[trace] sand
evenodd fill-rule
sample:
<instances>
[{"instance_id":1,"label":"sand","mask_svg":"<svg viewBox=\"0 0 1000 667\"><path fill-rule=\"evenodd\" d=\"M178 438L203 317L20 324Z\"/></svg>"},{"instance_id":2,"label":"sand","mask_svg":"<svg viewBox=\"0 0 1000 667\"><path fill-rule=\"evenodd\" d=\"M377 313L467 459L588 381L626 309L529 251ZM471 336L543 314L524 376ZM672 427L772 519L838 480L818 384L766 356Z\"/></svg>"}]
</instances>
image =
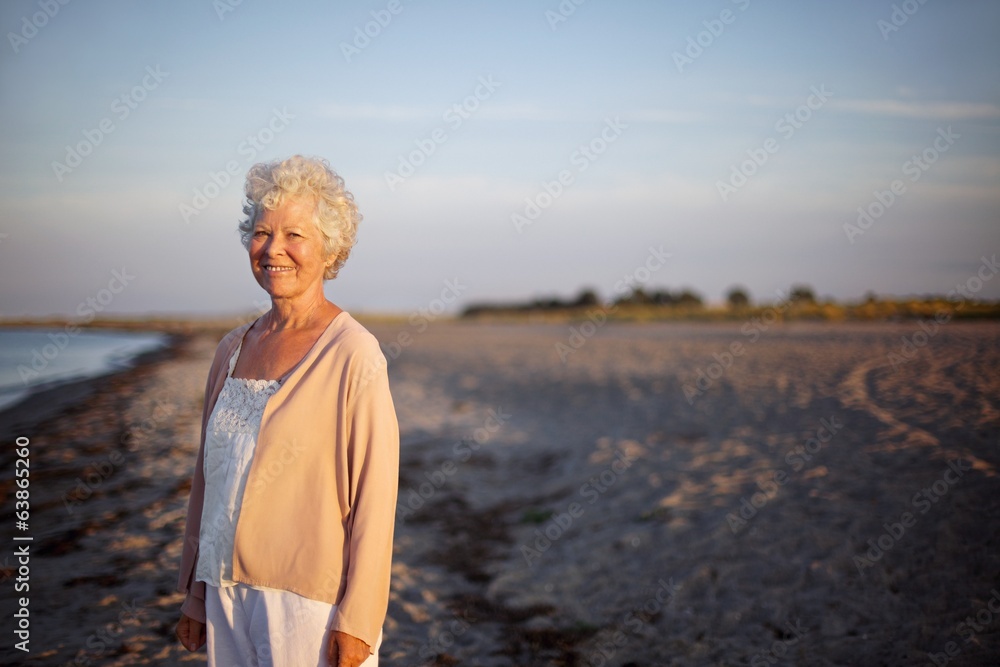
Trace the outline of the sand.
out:
<instances>
[{"instance_id":1,"label":"sand","mask_svg":"<svg viewBox=\"0 0 1000 667\"><path fill-rule=\"evenodd\" d=\"M917 665L995 665L1000 654L1000 413L1000 325L951 323L921 337L918 323L773 325L753 337L734 324L607 324L597 327L539 324L436 323L424 331L405 325L371 324L390 356L390 374L403 440L392 590L381 665ZM44 665L203 665L204 653L189 655L172 640L180 597L173 592L205 376L219 332L178 334L171 351L70 395L48 397L0 418L5 443L23 435L31 438L31 654L14 651L10 632L0 650L0 661ZM16 563L9 547L4 555L3 616L10 619ZM4 517L13 514L13 448L3 448Z\"/></svg>"}]
</instances>

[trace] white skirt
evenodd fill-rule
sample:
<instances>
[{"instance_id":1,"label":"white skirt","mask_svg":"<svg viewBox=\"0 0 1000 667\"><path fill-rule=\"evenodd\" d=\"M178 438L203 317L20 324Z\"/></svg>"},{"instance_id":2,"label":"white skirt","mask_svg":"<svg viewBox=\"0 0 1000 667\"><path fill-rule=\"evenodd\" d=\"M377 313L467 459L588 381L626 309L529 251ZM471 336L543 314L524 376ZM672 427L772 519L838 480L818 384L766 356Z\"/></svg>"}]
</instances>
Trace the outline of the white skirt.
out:
<instances>
[{"instance_id":1,"label":"white skirt","mask_svg":"<svg viewBox=\"0 0 1000 667\"><path fill-rule=\"evenodd\" d=\"M262 667L307 666L327 667L326 655L330 634L330 626L337 606L320 601L312 600L287 591L253 588L243 584L218 588L209 584L206 588L207 641L208 663L210 667ZM373 654L363 663L361 667L377 667L380 636Z\"/></svg>"}]
</instances>

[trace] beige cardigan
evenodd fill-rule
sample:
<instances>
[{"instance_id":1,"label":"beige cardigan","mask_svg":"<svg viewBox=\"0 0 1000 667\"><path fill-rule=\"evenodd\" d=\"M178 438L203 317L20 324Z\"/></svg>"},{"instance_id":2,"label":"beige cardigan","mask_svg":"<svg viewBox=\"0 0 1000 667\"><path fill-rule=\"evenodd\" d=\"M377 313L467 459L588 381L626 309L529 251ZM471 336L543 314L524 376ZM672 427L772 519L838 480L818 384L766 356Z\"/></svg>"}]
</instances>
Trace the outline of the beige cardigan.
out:
<instances>
[{"instance_id":1,"label":"beige cardigan","mask_svg":"<svg viewBox=\"0 0 1000 667\"><path fill-rule=\"evenodd\" d=\"M338 605L332 628L362 639L374 650L387 610L398 477L399 433L386 371L387 365L375 338L347 312L341 312L268 401L263 416L235 533L232 580L250 585L279 589ZM191 618L205 621L205 583L194 580L204 493L203 462L206 424L224 384L230 359L250 324L231 330L219 344L208 378L199 450L193 477L178 587L187 597L180 609Z\"/></svg>"}]
</instances>

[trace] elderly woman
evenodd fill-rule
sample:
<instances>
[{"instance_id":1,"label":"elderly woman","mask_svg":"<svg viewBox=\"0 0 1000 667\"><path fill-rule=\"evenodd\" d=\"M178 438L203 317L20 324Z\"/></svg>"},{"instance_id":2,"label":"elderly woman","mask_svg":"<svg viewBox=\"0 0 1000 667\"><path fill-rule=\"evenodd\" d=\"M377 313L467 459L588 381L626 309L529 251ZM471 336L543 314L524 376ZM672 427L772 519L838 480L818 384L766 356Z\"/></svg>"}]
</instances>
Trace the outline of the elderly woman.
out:
<instances>
[{"instance_id":1,"label":"elderly woman","mask_svg":"<svg viewBox=\"0 0 1000 667\"><path fill-rule=\"evenodd\" d=\"M255 279L270 296L272 308L254 322L231 331L219 344L208 378L199 451L193 477L178 589L186 595L176 633L183 645L191 652L208 643L209 665L326 665L351 667L375 665L387 606L398 473L398 428L386 373L386 362L374 337L346 312L325 298L323 281L335 278L354 244L360 215L341 178L324 161L299 157L254 166L247 175L245 217L239 227Z\"/></svg>"}]
</instances>

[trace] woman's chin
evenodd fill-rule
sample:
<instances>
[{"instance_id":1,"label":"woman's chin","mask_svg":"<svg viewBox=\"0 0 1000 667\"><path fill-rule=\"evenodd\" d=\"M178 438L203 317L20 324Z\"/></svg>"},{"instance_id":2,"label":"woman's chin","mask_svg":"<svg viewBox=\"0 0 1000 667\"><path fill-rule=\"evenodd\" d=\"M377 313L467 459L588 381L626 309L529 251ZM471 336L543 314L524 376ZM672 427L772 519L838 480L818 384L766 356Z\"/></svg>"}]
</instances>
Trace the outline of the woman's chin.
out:
<instances>
[{"instance_id":1,"label":"woman's chin","mask_svg":"<svg viewBox=\"0 0 1000 667\"><path fill-rule=\"evenodd\" d=\"M266 274L257 277L257 281L261 288L267 292L272 296L282 296L291 291L291 281L282 276L271 276Z\"/></svg>"},{"instance_id":2,"label":"woman's chin","mask_svg":"<svg viewBox=\"0 0 1000 667\"><path fill-rule=\"evenodd\" d=\"M271 299L282 298L287 297L291 295L291 291L286 289L282 289L278 287L262 285L263 288L267 293Z\"/></svg>"}]
</instances>

